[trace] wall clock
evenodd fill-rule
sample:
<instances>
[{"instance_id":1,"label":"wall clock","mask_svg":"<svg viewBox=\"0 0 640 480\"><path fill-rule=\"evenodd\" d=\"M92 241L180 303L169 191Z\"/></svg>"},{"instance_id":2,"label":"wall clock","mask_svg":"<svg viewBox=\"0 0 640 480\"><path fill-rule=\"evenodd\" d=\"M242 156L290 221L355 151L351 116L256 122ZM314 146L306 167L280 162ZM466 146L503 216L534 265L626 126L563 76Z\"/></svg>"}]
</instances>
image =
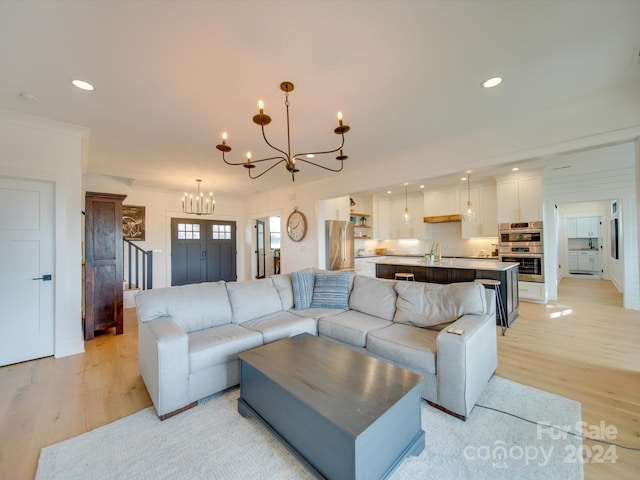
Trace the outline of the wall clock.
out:
<instances>
[{"instance_id":1,"label":"wall clock","mask_svg":"<svg viewBox=\"0 0 640 480\"><path fill-rule=\"evenodd\" d=\"M306 233L307 229L307 223L306 218L303 213L297 210L297 207L289 216L287 222L287 233L291 240L298 242L303 239Z\"/></svg>"}]
</instances>

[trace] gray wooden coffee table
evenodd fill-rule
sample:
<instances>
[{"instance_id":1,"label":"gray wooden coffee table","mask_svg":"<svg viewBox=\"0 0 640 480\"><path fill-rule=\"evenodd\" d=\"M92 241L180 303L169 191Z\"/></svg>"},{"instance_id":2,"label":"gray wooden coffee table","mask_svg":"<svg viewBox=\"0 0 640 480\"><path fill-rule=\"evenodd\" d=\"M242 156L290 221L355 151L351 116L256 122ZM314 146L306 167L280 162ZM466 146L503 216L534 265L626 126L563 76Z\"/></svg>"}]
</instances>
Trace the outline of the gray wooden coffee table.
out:
<instances>
[{"instance_id":1,"label":"gray wooden coffee table","mask_svg":"<svg viewBox=\"0 0 640 480\"><path fill-rule=\"evenodd\" d=\"M420 383L423 377L368 355L308 334L303 334L259 347L240 354L241 364L240 396L237 410L244 416L255 416L276 436L318 477L333 479L374 479L388 477L406 456L419 454L424 449L424 433L421 428Z\"/></svg>"}]
</instances>

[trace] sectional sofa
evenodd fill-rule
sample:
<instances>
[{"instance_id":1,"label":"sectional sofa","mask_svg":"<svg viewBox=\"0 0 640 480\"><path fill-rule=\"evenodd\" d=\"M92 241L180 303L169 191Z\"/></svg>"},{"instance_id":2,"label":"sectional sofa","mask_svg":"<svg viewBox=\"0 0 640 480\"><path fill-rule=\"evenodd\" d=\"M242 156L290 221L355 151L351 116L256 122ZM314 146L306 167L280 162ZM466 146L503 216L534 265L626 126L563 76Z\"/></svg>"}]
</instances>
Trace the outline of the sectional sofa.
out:
<instances>
[{"instance_id":1,"label":"sectional sofa","mask_svg":"<svg viewBox=\"0 0 640 480\"><path fill-rule=\"evenodd\" d=\"M365 352L418 373L424 377L421 390L422 397L433 405L463 419L467 417L497 366L495 306L494 292L475 282L446 285L376 279L350 273L306 270L252 281L203 283L144 291L136 295L140 371L158 415L163 419L196 405L198 400L240 383L240 367L238 353L273 341L303 333L314 334Z\"/></svg>"}]
</instances>

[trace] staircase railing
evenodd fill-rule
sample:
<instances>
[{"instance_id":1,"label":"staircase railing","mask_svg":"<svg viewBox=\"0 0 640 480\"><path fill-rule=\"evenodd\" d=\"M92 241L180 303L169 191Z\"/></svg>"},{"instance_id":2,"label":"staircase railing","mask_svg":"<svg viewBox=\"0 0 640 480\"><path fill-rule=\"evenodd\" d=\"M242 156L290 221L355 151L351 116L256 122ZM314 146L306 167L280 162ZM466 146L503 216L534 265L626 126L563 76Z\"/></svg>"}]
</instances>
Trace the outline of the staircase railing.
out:
<instances>
[{"instance_id":1,"label":"staircase railing","mask_svg":"<svg viewBox=\"0 0 640 480\"><path fill-rule=\"evenodd\" d=\"M129 240L123 239L124 249L123 261L124 263L125 278L129 289L152 289L153 265L153 250L145 251Z\"/></svg>"}]
</instances>

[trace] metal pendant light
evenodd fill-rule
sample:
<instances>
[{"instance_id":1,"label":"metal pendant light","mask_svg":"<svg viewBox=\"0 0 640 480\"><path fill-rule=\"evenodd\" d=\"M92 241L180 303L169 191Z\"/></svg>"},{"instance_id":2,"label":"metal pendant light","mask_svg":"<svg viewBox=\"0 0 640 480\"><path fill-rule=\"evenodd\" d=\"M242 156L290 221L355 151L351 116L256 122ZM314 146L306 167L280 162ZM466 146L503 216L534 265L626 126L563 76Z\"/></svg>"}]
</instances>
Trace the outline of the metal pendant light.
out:
<instances>
[{"instance_id":1,"label":"metal pendant light","mask_svg":"<svg viewBox=\"0 0 640 480\"><path fill-rule=\"evenodd\" d=\"M408 187L408 183L405 183L405 207L403 217L403 222L406 224L410 224L412 220L408 207L408 193L407 191Z\"/></svg>"},{"instance_id":2,"label":"metal pendant light","mask_svg":"<svg viewBox=\"0 0 640 480\"><path fill-rule=\"evenodd\" d=\"M476 213L474 209L473 211L472 204L470 198L470 171L468 171L467 174L467 184L468 196L467 207L463 215L463 219L466 221L474 221L476 218Z\"/></svg>"}]
</instances>

